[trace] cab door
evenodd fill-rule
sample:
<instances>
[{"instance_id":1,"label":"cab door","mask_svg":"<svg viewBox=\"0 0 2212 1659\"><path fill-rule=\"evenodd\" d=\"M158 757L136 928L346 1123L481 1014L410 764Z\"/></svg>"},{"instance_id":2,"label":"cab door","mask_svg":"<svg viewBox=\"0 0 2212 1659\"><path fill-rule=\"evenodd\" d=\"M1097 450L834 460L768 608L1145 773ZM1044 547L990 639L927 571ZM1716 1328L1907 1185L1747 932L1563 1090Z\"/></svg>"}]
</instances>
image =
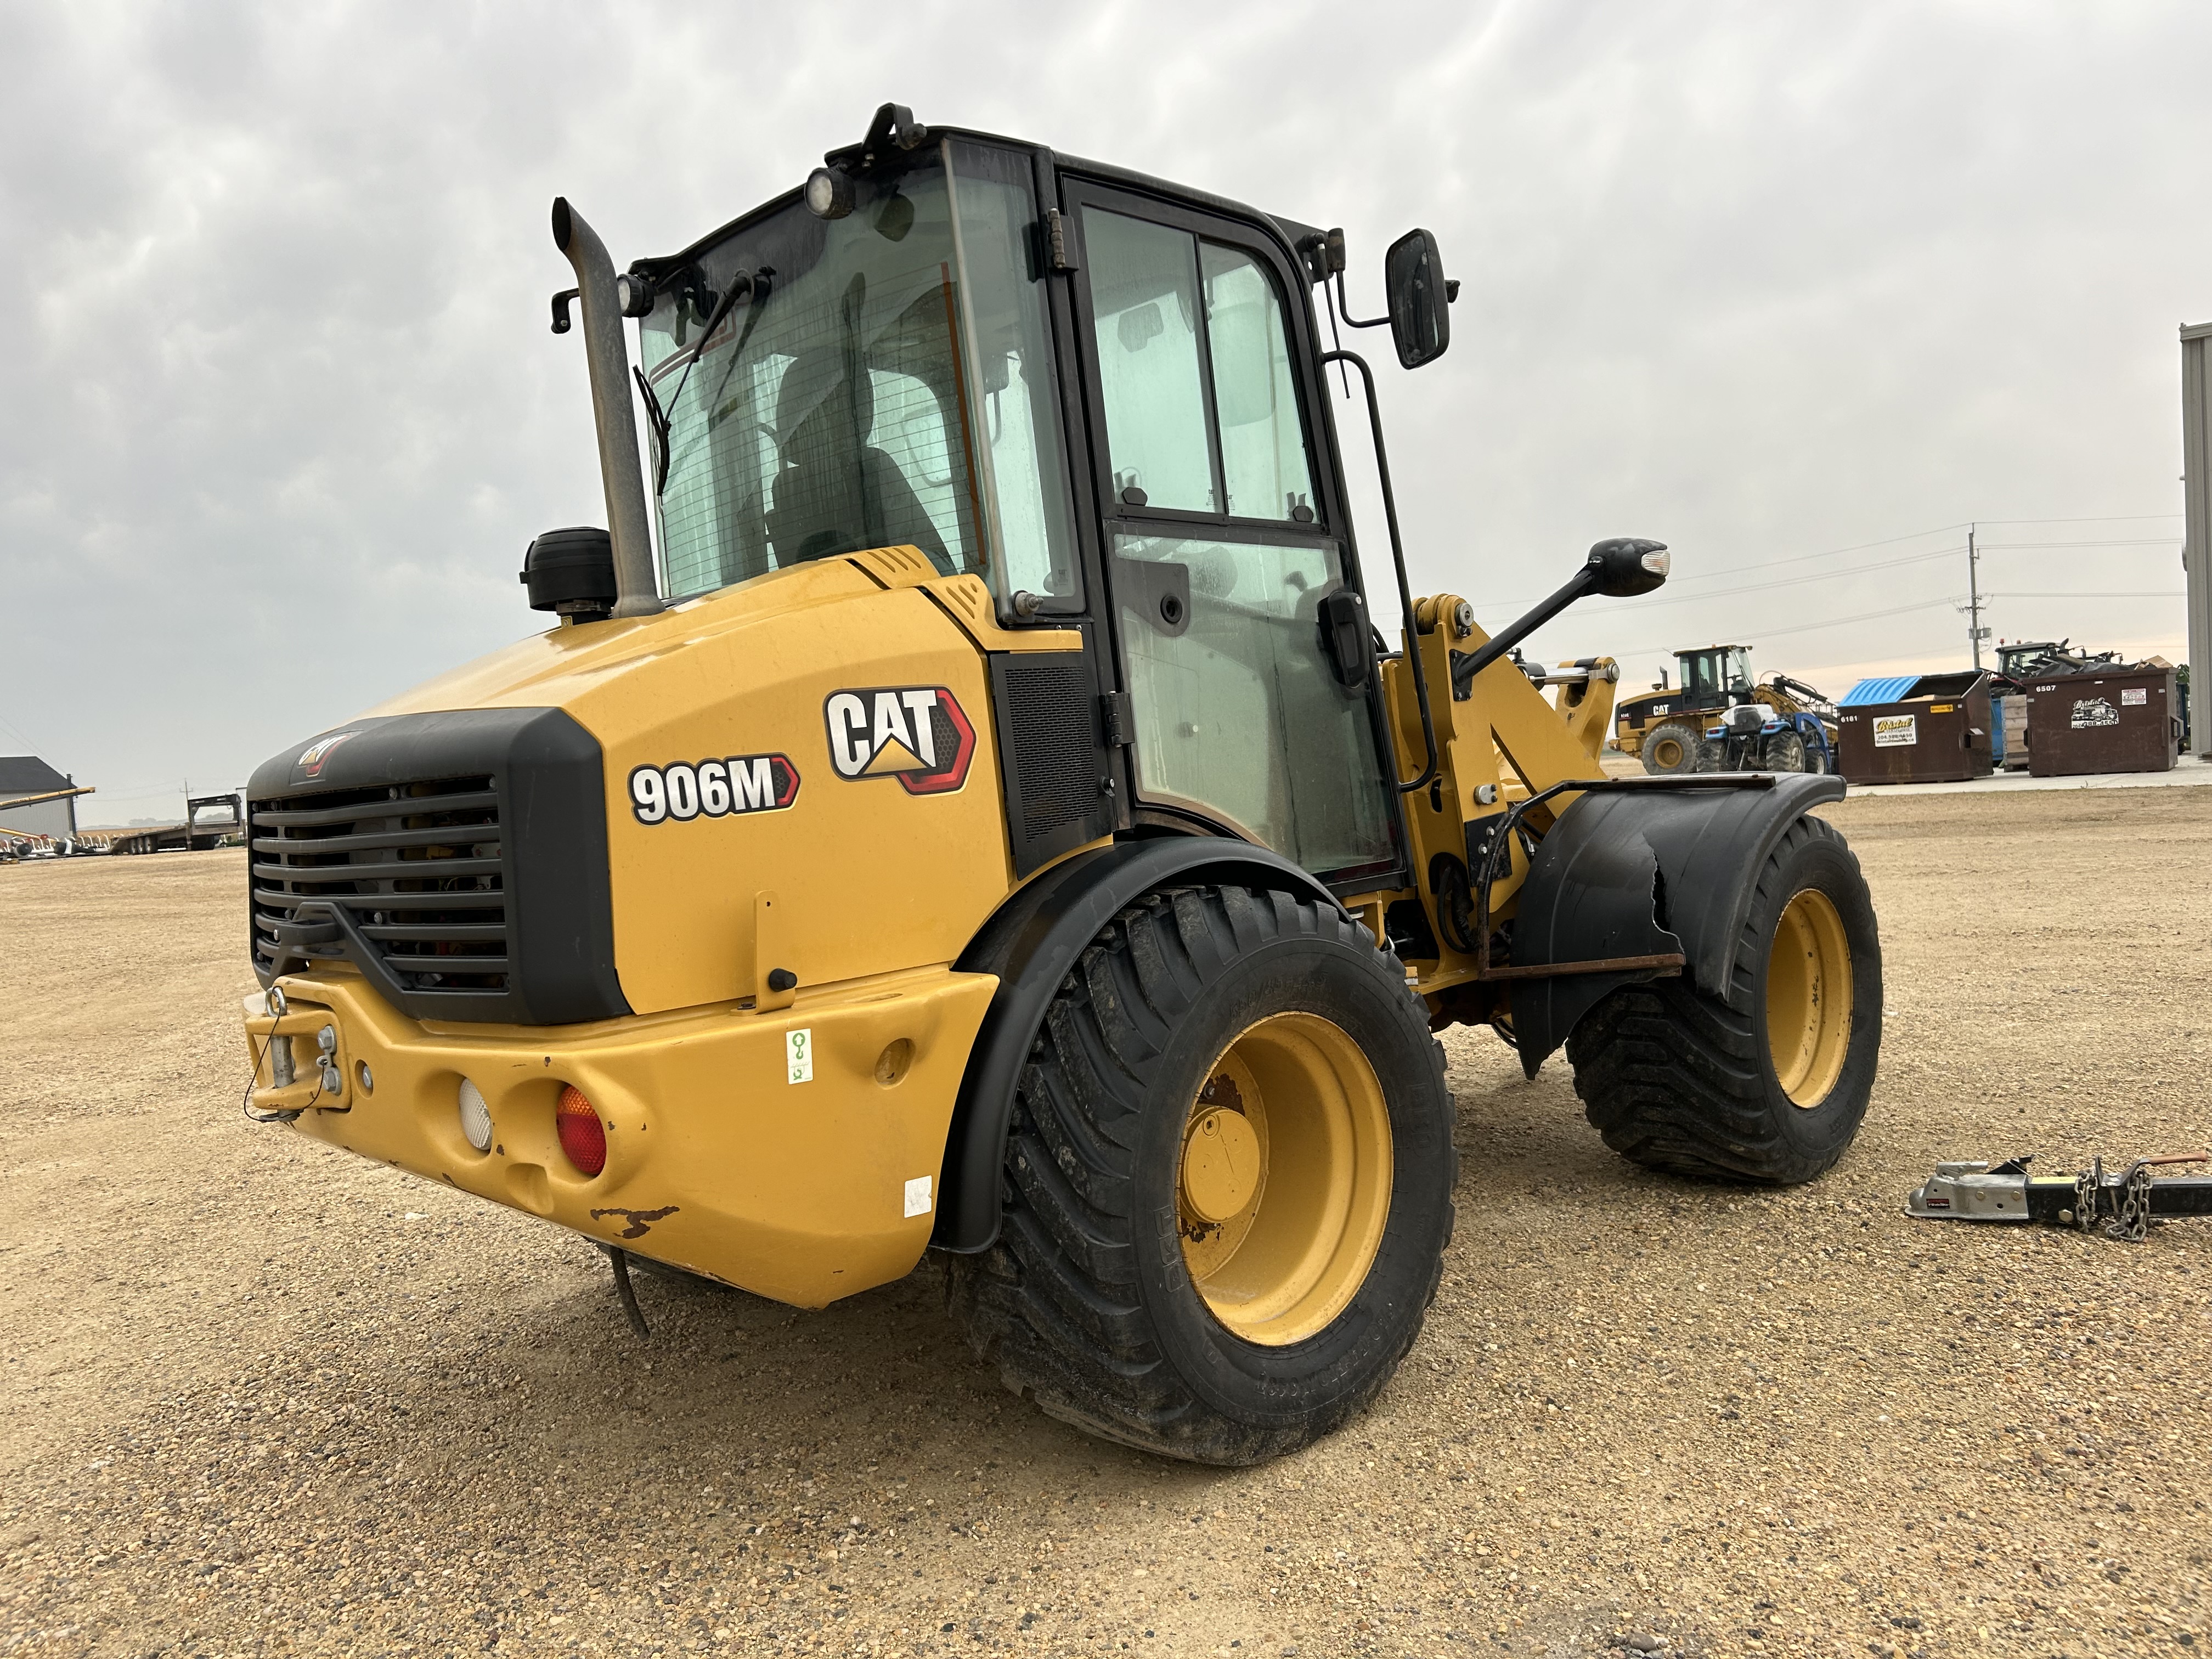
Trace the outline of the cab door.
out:
<instances>
[{"instance_id":1,"label":"cab door","mask_svg":"<svg viewBox=\"0 0 2212 1659\"><path fill-rule=\"evenodd\" d=\"M1076 283L1110 610L1127 708L1138 807L1267 845L1332 884L1368 881L1399 863L1398 815L1363 615L1330 596L1358 588L1337 492L1328 488L1314 434L1312 352L1295 350L1294 266L1258 228L1103 186L1072 185L1066 198L1080 234Z\"/></svg>"}]
</instances>

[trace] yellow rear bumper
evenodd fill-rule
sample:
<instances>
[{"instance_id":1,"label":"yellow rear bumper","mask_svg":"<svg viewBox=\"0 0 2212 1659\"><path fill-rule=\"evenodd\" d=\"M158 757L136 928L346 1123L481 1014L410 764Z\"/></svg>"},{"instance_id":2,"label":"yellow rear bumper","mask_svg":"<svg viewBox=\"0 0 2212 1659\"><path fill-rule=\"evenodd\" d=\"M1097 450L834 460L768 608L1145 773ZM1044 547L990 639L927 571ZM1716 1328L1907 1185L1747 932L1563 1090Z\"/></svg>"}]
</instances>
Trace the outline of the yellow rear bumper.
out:
<instances>
[{"instance_id":1,"label":"yellow rear bumper","mask_svg":"<svg viewBox=\"0 0 2212 1659\"><path fill-rule=\"evenodd\" d=\"M917 1262L930 1235L950 1119L965 1063L997 980L935 967L801 994L790 1007L762 1012L735 1004L571 1027L472 1026L417 1021L398 1012L349 969L320 969L278 980L287 1012L272 1018L265 994L247 999L245 1029L255 1072L254 1110L300 1110L294 1127L316 1138L561 1224L585 1235L799 1306L815 1307L902 1276ZM606 1130L606 1165L596 1178L582 1176L562 1152L555 1125L556 1104L570 1084L592 1100ZM465 1137L457 1105L462 1079L473 1080L490 1108L493 1145L480 1153ZM272 1038L290 1039L297 1080L276 1087ZM317 1039L326 1026L333 1030L336 1092L326 1088Z\"/></svg>"}]
</instances>

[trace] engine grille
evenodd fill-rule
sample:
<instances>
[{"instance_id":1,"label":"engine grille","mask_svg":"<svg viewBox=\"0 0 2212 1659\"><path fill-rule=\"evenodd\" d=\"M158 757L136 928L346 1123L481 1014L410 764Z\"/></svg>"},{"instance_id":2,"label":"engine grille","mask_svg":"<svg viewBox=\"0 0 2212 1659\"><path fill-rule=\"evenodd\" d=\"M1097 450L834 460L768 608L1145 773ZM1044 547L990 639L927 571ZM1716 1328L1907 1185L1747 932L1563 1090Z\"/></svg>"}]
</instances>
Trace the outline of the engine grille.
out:
<instances>
[{"instance_id":1,"label":"engine grille","mask_svg":"<svg viewBox=\"0 0 2212 1659\"><path fill-rule=\"evenodd\" d=\"M1087 651L1078 653L993 653L989 659L993 702L1010 840L1017 875L1027 876L1053 858L1113 831L1116 804L1104 786L1111 773L1093 664Z\"/></svg>"},{"instance_id":2,"label":"engine grille","mask_svg":"<svg viewBox=\"0 0 2212 1659\"><path fill-rule=\"evenodd\" d=\"M319 900L344 908L403 988L417 993L505 993L511 976L508 872L502 844L499 789L491 775L474 775L404 784L338 788L252 801L250 866L254 961L265 977L279 959L276 922L292 921L301 903Z\"/></svg>"},{"instance_id":3,"label":"engine grille","mask_svg":"<svg viewBox=\"0 0 2212 1659\"><path fill-rule=\"evenodd\" d=\"M1089 819L1097 810L1102 769L1097 756L1097 713L1087 665L1016 659L1007 672L1023 835L1027 840L1042 840L1066 825Z\"/></svg>"}]
</instances>

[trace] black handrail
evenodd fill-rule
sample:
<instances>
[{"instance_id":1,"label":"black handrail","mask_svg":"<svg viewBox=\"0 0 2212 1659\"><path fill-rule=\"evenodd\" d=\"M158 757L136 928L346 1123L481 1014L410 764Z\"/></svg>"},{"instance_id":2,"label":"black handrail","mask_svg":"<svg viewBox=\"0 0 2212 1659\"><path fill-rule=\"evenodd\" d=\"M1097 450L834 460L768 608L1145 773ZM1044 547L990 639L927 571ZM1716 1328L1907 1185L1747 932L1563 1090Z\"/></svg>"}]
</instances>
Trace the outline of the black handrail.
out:
<instances>
[{"instance_id":1,"label":"black handrail","mask_svg":"<svg viewBox=\"0 0 2212 1659\"><path fill-rule=\"evenodd\" d=\"M1406 656L1415 685L1426 755L1425 769L1413 781L1397 783L1399 793L1411 793L1428 786L1437 775L1440 760L1429 692L1417 642L1418 632L1375 384L1369 365L1356 353L1340 349L1321 355L1320 363L1346 362L1358 368L1362 374L1381 489L1402 610Z\"/></svg>"}]
</instances>

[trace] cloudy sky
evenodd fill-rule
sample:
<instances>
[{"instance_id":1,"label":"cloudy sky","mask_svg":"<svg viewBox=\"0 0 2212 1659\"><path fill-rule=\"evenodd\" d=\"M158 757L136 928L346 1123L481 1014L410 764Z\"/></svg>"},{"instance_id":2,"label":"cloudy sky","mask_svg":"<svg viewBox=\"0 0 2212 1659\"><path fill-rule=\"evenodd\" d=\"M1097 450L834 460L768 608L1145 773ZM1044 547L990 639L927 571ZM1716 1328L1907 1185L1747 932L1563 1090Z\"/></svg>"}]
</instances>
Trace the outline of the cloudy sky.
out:
<instances>
[{"instance_id":1,"label":"cloudy sky","mask_svg":"<svg viewBox=\"0 0 2212 1659\"><path fill-rule=\"evenodd\" d=\"M1382 386L1417 587L1465 592L1493 628L1550 587L1598 536L1652 534L1675 548L1677 580L1645 601L1583 606L1539 636L1546 656L1614 653L1645 681L1673 647L1726 638L1835 692L1865 669L1948 666L1965 658L1965 525L1980 521L1994 629L2181 656L2177 325L2211 318L2212 6L1594 0L1590 3L929 5L118 4L0 0L0 751L31 750L100 788L88 823L172 812L179 791L232 787L265 755L434 672L534 629L514 574L536 530L603 519L577 337L548 333L545 297L568 277L545 228L549 199L568 193L623 261L672 249L793 182L890 98L928 120L1014 133L1348 229L1357 307L1376 307L1382 248L1409 224L1433 228L1463 289L1449 356Z\"/></svg>"}]
</instances>

